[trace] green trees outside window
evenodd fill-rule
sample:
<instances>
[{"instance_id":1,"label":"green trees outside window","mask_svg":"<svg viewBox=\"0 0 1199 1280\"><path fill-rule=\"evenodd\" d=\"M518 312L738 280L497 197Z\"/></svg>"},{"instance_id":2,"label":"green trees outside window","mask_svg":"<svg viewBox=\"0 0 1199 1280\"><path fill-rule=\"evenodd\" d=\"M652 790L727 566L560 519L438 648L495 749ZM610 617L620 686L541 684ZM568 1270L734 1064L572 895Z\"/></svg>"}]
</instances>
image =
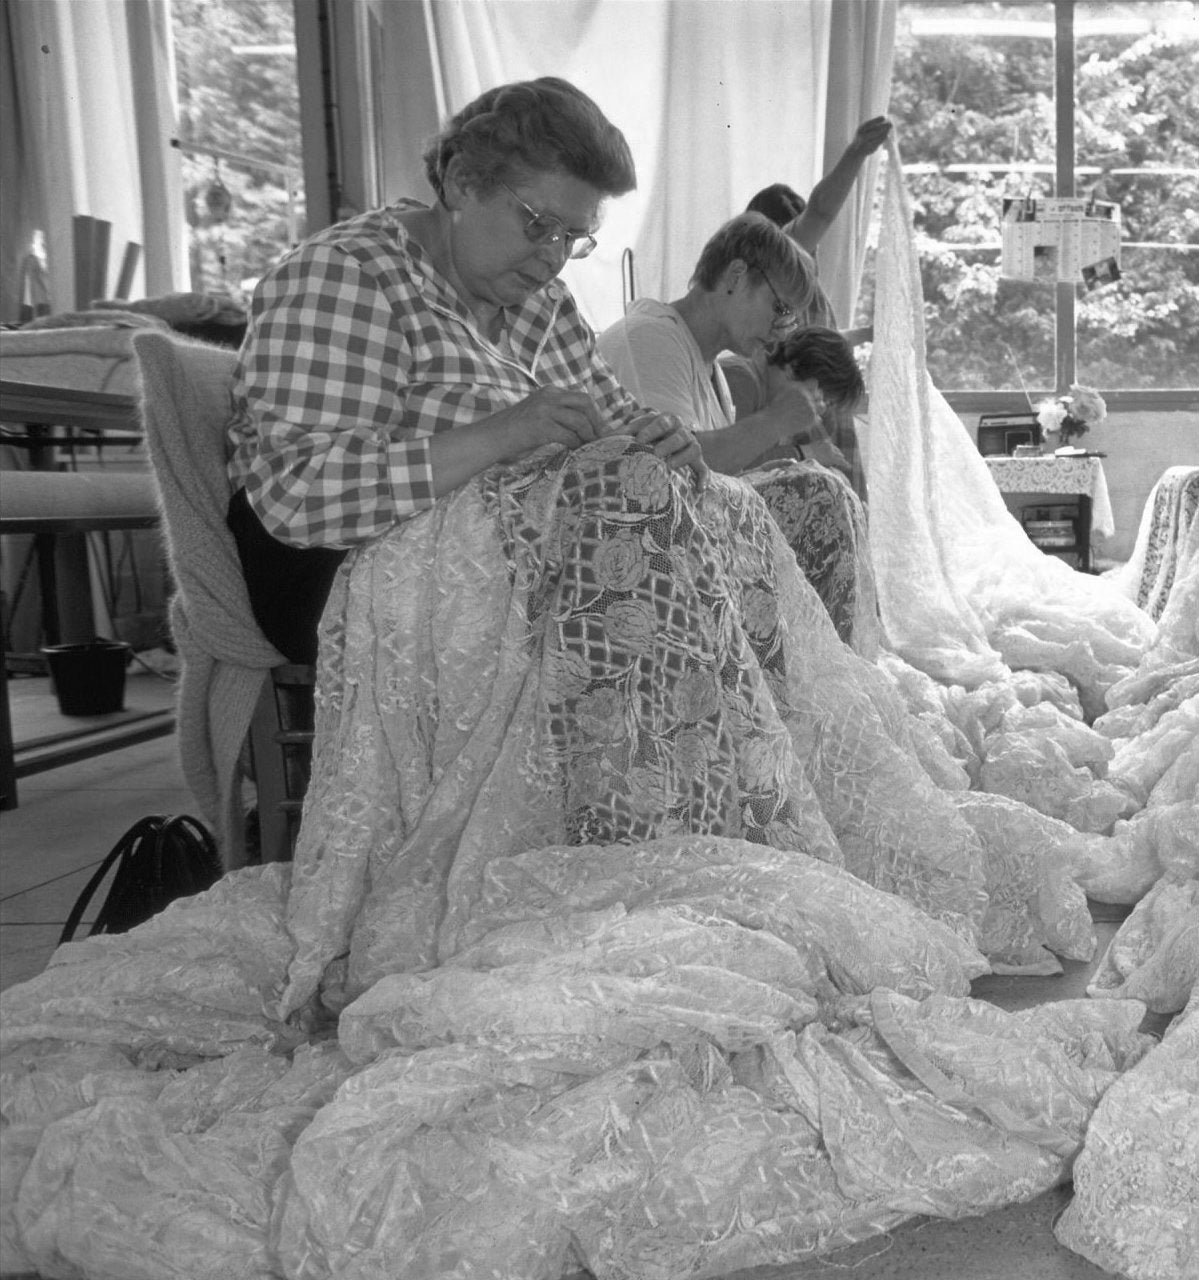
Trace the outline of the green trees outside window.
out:
<instances>
[{"instance_id":1,"label":"green trees outside window","mask_svg":"<svg viewBox=\"0 0 1199 1280\"><path fill-rule=\"evenodd\" d=\"M182 151L192 290L243 298L262 271L305 232L299 97L296 74L293 6L291 0L171 0L180 122L178 143Z\"/></svg>"},{"instance_id":2,"label":"green trees outside window","mask_svg":"<svg viewBox=\"0 0 1199 1280\"><path fill-rule=\"evenodd\" d=\"M1004 196L1054 196L1059 147L1055 101L1055 4L947 3L901 0L890 105L920 243L930 373L943 389L1055 388L1055 315L1061 307L1051 255L1046 254L1033 281L1000 278L1000 218ZM1122 279L1090 292L1078 285L1073 302L1076 380L1103 388L1194 388L1199 382L1199 107L1199 5L1192 3L1088 3L1057 0L1073 13L1074 193L1118 203L1123 218ZM868 263L860 306L864 322L871 308Z\"/></svg>"}]
</instances>

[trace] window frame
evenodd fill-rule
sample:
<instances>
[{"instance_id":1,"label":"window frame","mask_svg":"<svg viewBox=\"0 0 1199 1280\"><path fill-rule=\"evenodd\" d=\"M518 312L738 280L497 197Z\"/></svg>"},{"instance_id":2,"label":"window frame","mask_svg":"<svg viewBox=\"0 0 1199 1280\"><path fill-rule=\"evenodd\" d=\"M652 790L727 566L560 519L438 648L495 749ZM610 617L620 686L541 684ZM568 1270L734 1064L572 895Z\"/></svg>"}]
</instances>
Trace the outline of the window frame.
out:
<instances>
[{"instance_id":1,"label":"window frame","mask_svg":"<svg viewBox=\"0 0 1199 1280\"><path fill-rule=\"evenodd\" d=\"M1055 197L1068 198L1075 196L1075 28L1076 0L1051 0L1054 14ZM1066 392L1078 379L1076 325L1077 306L1076 287L1071 281L1055 283L1055 343L1054 366L1057 386L1029 390L1035 399ZM1199 409L1199 387L1151 389L1101 389L1109 411L1193 411ZM1015 394L1011 388L1002 390L944 390L945 401L958 413L999 412L1009 407Z\"/></svg>"}]
</instances>

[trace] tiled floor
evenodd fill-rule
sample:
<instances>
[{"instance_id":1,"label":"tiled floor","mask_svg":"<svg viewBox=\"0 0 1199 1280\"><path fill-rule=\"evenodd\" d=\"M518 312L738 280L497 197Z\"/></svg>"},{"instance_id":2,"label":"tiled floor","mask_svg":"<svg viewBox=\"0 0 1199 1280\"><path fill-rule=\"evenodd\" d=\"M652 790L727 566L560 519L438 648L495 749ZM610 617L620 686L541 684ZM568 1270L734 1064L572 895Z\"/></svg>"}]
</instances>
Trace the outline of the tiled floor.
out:
<instances>
[{"instance_id":1,"label":"tiled floor","mask_svg":"<svg viewBox=\"0 0 1199 1280\"><path fill-rule=\"evenodd\" d=\"M18 809L0 813L0 986L9 986L38 973L52 954L67 911L98 861L133 822L150 813L196 812L181 776L173 738L166 737L20 780ZM1068 1187L986 1216L954 1222L922 1219L828 1258L787 1267L750 1270L728 1280L828 1280L847 1273L857 1280L1100 1280L1108 1274L1055 1243L1051 1223L1069 1201ZM1084 995L1087 980L1117 925L1110 919L1097 922L1099 953L1091 964L1065 962L1065 974L1054 978L984 978L975 983L974 994L1010 1009ZM17 743L35 720L41 728L54 711L32 685L23 685L13 701ZM161 705L171 694L161 686L136 683L154 677L133 677L127 705Z\"/></svg>"},{"instance_id":2,"label":"tiled floor","mask_svg":"<svg viewBox=\"0 0 1199 1280\"><path fill-rule=\"evenodd\" d=\"M52 953L70 908L97 865L132 823L151 813L195 812L195 805L181 775L173 736L167 736L17 780L18 807L0 812L0 989L24 980L41 970ZM82 725L60 716L46 681L17 678L9 683L16 748L36 738ZM148 673L131 673L127 684L126 709L151 710L170 705L174 692L168 683ZM85 919L89 920L102 899L103 885Z\"/></svg>"}]
</instances>

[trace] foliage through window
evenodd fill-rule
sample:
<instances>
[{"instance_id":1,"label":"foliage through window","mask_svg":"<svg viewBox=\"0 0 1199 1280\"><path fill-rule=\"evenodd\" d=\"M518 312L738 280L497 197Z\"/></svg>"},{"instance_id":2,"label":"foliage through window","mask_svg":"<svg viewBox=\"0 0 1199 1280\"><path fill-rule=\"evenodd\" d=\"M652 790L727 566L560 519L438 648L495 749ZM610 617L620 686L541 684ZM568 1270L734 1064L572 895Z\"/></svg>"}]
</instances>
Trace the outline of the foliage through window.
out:
<instances>
[{"instance_id":1,"label":"foliage through window","mask_svg":"<svg viewBox=\"0 0 1199 1280\"><path fill-rule=\"evenodd\" d=\"M940 389L1054 389L1057 376L1111 389L1193 388L1199 380L1199 138L1193 124L1199 117L1199 4L1189 1L1073 4L1074 138L1056 138L1054 4L902 1L899 10L891 105L920 247L930 372ZM1089 291L1081 283L1062 298L1048 254L1031 282L1000 275L1000 222L1004 197L1074 195L1119 204L1122 221L1121 279ZM1055 355L1056 314L1063 310L1073 317L1074 349ZM1074 175L1074 193L1054 190L1060 151ZM864 280L863 307L869 312L869 267Z\"/></svg>"},{"instance_id":2,"label":"foliage through window","mask_svg":"<svg viewBox=\"0 0 1199 1280\"><path fill-rule=\"evenodd\" d=\"M175 52L192 290L244 298L267 266L305 234L301 138L292 0L171 0Z\"/></svg>"}]
</instances>

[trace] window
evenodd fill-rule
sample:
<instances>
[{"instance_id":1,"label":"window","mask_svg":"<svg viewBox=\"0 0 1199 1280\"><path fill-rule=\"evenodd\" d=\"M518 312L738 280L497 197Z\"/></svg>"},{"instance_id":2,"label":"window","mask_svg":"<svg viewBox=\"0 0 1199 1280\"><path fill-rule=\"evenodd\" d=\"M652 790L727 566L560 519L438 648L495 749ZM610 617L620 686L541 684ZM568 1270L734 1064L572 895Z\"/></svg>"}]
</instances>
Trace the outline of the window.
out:
<instances>
[{"instance_id":1,"label":"window","mask_svg":"<svg viewBox=\"0 0 1199 1280\"><path fill-rule=\"evenodd\" d=\"M1011 390L1044 393L1079 381L1105 390L1156 391L1154 402L1166 408L1199 382L1199 288L1199 90L1194 72L1199 43L1199 5L1190 0L1132 3L1049 0L1039 3L970 3L900 0L891 104L920 246L930 373L944 392ZM1121 223L1119 279L1102 270L1090 284L1058 282L1058 252L1049 244L1036 248L1031 279L1011 278L1001 271L1001 219L1005 198L1076 196L1116 206ZM959 407L983 407L987 399L975 395L970 405L954 396ZM1143 404L1145 394L1120 400Z\"/></svg>"},{"instance_id":2,"label":"window","mask_svg":"<svg viewBox=\"0 0 1199 1280\"><path fill-rule=\"evenodd\" d=\"M245 298L265 268L306 233L293 8L291 0L171 0L179 102L179 138L175 141L182 153L192 291Z\"/></svg>"}]
</instances>

